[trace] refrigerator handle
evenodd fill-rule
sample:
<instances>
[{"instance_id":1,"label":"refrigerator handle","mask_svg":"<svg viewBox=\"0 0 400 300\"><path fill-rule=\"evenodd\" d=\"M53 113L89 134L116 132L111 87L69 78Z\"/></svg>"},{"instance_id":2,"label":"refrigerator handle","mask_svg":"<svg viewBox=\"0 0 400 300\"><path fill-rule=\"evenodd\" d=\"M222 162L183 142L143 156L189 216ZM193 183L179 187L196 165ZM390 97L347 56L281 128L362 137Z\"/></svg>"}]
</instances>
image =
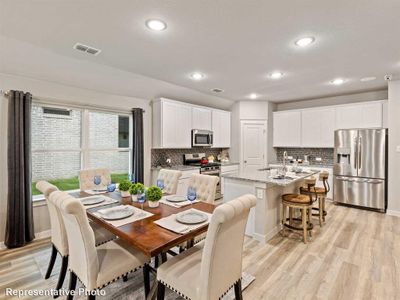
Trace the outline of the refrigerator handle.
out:
<instances>
[{"instance_id":1,"label":"refrigerator handle","mask_svg":"<svg viewBox=\"0 0 400 300\"><path fill-rule=\"evenodd\" d=\"M362 136L359 136L358 145L358 167L359 171L361 169L362 153Z\"/></svg>"},{"instance_id":2,"label":"refrigerator handle","mask_svg":"<svg viewBox=\"0 0 400 300\"><path fill-rule=\"evenodd\" d=\"M354 169L358 170L358 142L357 138L354 138L354 145L355 143L354 152Z\"/></svg>"}]
</instances>

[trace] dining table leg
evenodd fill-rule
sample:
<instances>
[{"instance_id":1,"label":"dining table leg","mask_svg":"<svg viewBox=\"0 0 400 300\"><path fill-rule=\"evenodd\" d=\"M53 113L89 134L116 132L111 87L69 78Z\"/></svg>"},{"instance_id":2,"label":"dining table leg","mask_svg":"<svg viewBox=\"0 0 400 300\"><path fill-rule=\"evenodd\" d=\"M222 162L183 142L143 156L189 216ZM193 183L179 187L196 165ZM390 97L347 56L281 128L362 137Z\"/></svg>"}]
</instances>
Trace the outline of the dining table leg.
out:
<instances>
[{"instance_id":1,"label":"dining table leg","mask_svg":"<svg viewBox=\"0 0 400 300\"><path fill-rule=\"evenodd\" d=\"M158 285L157 276L155 276L153 283L153 284L149 293L147 297L146 296L146 300L155 300L157 297ZM160 256L161 256L161 264L167 261L167 253L163 252Z\"/></svg>"}]
</instances>

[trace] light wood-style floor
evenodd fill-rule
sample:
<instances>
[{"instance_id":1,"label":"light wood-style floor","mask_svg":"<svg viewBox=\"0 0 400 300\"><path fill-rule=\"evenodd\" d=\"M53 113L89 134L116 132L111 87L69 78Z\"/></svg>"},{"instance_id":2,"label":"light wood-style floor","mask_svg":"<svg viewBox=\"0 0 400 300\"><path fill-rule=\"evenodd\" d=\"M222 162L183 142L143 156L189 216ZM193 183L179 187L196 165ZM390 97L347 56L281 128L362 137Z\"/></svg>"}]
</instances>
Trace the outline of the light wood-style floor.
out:
<instances>
[{"instance_id":1,"label":"light wood-style floor","mask_svg":"<svg viewBox=\"0 0 400 300\"><path fill-rule=\"evenodd\" d=\"M245 271L255 276L256 280L244 291L244 299L252 300L257 299L390 299L400 299L400 219L379 213L328 204L328 213L326 225L320 230L316 218L314 222L315 226L312 241L306 245L302 243L300 234L294 233L276 236L264 246L248 237L245 241L243 265ZM41 240L23 249L0 251L0 299L4 296L4 287L21 288L49 288L49 282L43 279L37 261L31 258L42 254L47 267L49 240Z\"/></svg>"}]
</instances>

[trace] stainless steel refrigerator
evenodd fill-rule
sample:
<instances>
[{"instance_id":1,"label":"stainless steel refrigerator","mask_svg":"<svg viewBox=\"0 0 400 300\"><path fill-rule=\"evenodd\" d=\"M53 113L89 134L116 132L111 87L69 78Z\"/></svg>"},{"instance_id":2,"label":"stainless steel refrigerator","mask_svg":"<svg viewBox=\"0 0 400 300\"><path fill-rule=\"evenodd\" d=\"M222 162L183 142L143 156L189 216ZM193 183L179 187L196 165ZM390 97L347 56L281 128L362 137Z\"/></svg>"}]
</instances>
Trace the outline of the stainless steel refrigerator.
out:
<instances>
[{"instance_id":1,"label":"stainless steel refrigerator","mask_svg":"<svg viewBox=\"0 0 400 300\"><path fill-rule=\"evenodd\" d=\"M375 209L383 212L387 209L387 129L348 129L335 131L334 165L333 169L334 179L334 202L367 208Z\"/></svg>"}]
</instances>

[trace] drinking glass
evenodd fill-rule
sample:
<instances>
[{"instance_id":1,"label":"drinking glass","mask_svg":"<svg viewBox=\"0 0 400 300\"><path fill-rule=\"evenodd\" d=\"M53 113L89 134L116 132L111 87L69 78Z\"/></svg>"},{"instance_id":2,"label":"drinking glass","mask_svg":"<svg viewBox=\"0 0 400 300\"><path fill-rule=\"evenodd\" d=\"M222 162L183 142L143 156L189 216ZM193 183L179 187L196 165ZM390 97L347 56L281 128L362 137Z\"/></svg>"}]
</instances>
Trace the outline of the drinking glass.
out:
<instances>
[{"instance_id":1,"label":"drinking glass","mask_svg":"<svg viewBox=\"0 0 400 300\"><path fill-rule=\"evenodd\" d=\"M165 180L159 179L157 181L157 187L158 187L162 190L165 188L164 181Z\"/></svg>"},{"instance_id":2,"label":"drinking glass","mask_svg":"<svg viewBox=\"0 0 400 300\"><path fill-rule=\"evenodd\" d=\"M146 200L146 193L144 192L142 193L137 195L137 200L141 205L141 209L144 210L144 207L143 206Z\"/></svg>"},{"instance_id":3,"label":"drinking glass","mask_svg":"<svg viewBox=\"0 0 400 300\"><path fill-rule=\"evenodd\" d=\"M191 203L191 207L193 207L193 203L196 199L197 195L196 194L196 188L194 187L189 187L187 193L187 198Z\"/></svg>"},{"instance_id":4,"label":"drinking glass","mask_svg":"<svg viewBox=\"0 0 400 300\"><path fill-rule=\"evenodd\" d=\"M95 177L94 175L93 181L96 186L99 186L101 183L101 176L97 175Z\"/></svg>"},{"instance_id":5,"label":"drinking glass","mask_svg":"<svg viewBox=\"0 0 400 300\"><path fill-rule=\"evenodd\" d=\"M110 183L107 187L107 191L110 192L114 192L116 189L116 184L112 183Z\"/></svg>"}]
</instances>

